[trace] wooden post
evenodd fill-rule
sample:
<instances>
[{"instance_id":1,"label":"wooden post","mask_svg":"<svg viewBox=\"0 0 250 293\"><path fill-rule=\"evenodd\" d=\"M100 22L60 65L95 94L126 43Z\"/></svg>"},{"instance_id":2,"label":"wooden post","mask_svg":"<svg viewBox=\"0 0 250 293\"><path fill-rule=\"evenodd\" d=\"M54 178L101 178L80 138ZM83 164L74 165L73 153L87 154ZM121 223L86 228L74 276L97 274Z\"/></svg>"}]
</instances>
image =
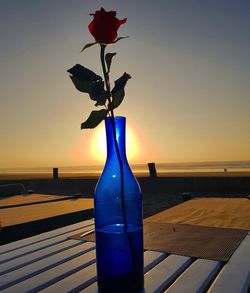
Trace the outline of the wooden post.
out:
<instances>
[{"instance_id":1,"label":"wooden post","mask_svg":"<svg viewBox=\"0 0 250 293\"><path fill-rule=\"evenodd\" d=\"M155 163L151 162L153 163L148 163L149 173L150 173L150 177L157 177L157 173L155 165Z\"/></svg>"},{"instance_id":2,"label":"wooden post","mask_svg":"<svg viewBox=\"0 0 250 293\"><path fill-rule=\"evenodd\" d=\"M53 179L58 179L58 168L53 168Z\"/></svg>"}]
</instances>

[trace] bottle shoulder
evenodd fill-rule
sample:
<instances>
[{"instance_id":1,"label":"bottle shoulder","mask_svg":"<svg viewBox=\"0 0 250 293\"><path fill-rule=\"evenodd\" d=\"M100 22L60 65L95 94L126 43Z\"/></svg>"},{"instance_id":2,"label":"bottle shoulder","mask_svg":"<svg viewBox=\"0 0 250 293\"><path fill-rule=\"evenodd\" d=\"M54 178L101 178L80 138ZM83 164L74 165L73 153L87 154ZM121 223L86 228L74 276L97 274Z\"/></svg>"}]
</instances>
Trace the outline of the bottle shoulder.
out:
<instances>
[{"instance_id":1,"label":"bottle shoulder","mask_svg":"<svg viewBox=\"0 0 250 293\"><path fill-rule=\"evenodd\" d=\"M100 177L96 186L96 190L105 188L106 189L115 189L119 190L121 186L121 184L123 184L125 189L128 190L132 190L137 193L141 193L141 189L139 184L130 167L123 166L123 168L122 175L120 169L121 168L112 166L112 168L110 168L110 166L106 164L104 169Z\"/></svg>"}]
</instances>

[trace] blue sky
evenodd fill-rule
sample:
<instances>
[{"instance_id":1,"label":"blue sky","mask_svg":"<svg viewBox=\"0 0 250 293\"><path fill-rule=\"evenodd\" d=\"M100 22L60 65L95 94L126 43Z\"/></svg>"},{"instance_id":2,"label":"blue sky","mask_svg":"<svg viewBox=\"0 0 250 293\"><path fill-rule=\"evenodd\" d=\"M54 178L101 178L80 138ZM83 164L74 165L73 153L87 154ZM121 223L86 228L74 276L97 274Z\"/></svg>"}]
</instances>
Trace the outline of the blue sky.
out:
<instances>
[{"instance_id":1,"label":"blue sky","mask_svg":"<svg viewBox=\"0 0 250 293\"><path fill-rule=\"evenodd\" d=\"M66 71L78 62L101 74L98 46L79 53L83 45L94 40L86 28L92 19L89 14L103 7L107 10L116 10L118 19L127 18L127 22L119 31L119 35L130 37L109 48L109 52L118 52L112 64L111 80L115 80L126 71L132 75L132 79L127 83L125 100L116 112L127 117L127 122L137 138L138 155L133 158L133 162L141 163L149 161L164 162L216 161L231 160L249 160L250 138L250 40L249 36L250 18L250 2L246 0L187 0L129 1L37 0L10 0L1 2L0 19L0 35L1 39L0 62L1 66L0 77L0 127L1 143L0 166L5 167L85 165L98 163L93 156L93 141L96 130L81 131L80 125L95 107L86 95L76 91Z\"/></svg>"}]
</instances>

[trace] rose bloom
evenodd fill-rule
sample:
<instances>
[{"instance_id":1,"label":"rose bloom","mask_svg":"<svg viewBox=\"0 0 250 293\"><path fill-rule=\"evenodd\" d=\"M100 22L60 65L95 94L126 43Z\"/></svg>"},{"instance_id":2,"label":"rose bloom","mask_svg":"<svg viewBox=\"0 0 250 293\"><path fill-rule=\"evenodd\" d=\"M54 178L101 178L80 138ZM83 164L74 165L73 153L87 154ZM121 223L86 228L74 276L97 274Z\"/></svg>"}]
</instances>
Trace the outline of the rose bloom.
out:
<instances>
[{"instance_id":1,"label":"rose bloom","mask_svg":"<svg viewBox=\"0 0 250 293\"><path fill-rule=\"evenodd\" d=\"M121 25L125 23L127 19L125 19L127 18L120 20L116 18L116 11L111 11L107 12L102 7L100 11L96 11L95 14L91 14L94 18L88 27L89 31L93 36L95 38L96 42L103 44L109 44L114 42L117 38L117 31Z\"/></svg>"}]
</instances>

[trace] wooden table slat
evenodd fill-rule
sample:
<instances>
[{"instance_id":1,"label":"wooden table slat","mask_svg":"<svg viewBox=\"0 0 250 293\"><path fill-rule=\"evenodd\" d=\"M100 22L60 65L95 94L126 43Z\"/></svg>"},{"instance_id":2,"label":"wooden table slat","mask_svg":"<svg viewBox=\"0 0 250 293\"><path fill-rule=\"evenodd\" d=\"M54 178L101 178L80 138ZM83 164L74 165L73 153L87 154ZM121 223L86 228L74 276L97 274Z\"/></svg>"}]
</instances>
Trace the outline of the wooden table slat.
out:
<instances>
[{"instance_id":1,"label":"wooden table slat","mask_svg":"<svg viewBox=\"0 0 250 293\"><path fill-rule=\"evenodd\" d=\"M2 275L9 272L13 270L16 270L20 268L30 264L38 261L44 258L46 258L57 253L62 252L80 244L80 242L73 240L67 240L69 241L60 242L60 243L37 251L30 254L27 254L21 257L13 259L10 261L1 264L0 271L0 275Z\"/></svg>"},{"instance_id":2,"label":"wooden table slat","mask_svg":"<svg viewBox=\"0 0 250 293\"><path fill-rule=\"evenodd\" d=\"M210 288L209 293L219 293L223 292L232 293L238 292L245 293L249 292L250 286L250 235L247 235L241 243L238 248L232 256L231 258L225 265L215 280Z\"/></svg>"},{"instance_id":3,"label":"wooden table slat","mask_svg":"<svg viewBox=\"0 0 250 293\"><path fill-rule=\"evenodd\" d=\"M200 293L206 290L217 275L220 270L222 266L221 262L203 259L199 259L192 263L191 265L187 270L182 273L166 292L171 293L180 293L193 292Z\"/></svg>"},{"instance_id":4,"label":"wooden table slat","mask_svg":"<svg viewBox=\"0 0 250 293\"><path fill-rule=\"evenodd\" d=\"M9 261L13 259L18 258L24 255L29 254L41 249L52 246L64 241L70 236L75 233L77 234L78 233L87 231L93 228L95 226L91 225L86 226L88 227L78 229L73 231L69 231L66 233L50 238L47 239L43 241L35 242L34 244L22 247L22 248L11 251L5 254L1 255L1 259L0 264L4 262Z\"/></svg>"},{"instance_id":5,"label":"wooden table slat","mask_svg":"<svg viewBox=\"0 0 250 293\"><path fill-rule=\"evenodd\" d=\"M95 264L77 272L45 289L41 292L68 292L72 291L75 292L79 292L79 290L84 290L81 292L97 292L96 273L96 268ZM158 263L165 258L166 254L161 252L149 251L144 252L144 270L147 271Z\"/></svg>"},{"instance_id":6,"label":"wooden table slat","mask_svg":"<svg viewBox=\"0 0 250 293\"><path fill-rule=\"evenodd\" d=\"M79 291L79 293L97 293L98 291L98 289L97 282L95 282L89 286L88 287L83 289L84 290Z\"/></svg>"},{"instance_id":7,"label":"wooden table slat","mask_svg":"<svg viewBox=\"0 0 250 293\"><path fill-rule=\"evenodd\" d=\"M147 272L159 263L168 256L167 255L167 254L162 252L154 251L149 251L149 250L144 252L144 275Z\"/></svg>"},{"instance_id":8,"label":"wooden table slat","mask_svg":"<svg viewBox=\"0 0 250 293\"><path fill-rule=\"evenodd\" d=\"M68 249L64 251L48 257L18 269L10 272L2 276L1 277L0 290L4 288L8 287L21 282L24 280L29 280L33 278L33 276L40 275L44 273L50 272L54 268L61 267L63 274L64 270L63 264L72 263L77 257L82 256L83 259L87 259L91 256L95 257L95 244L88 242L85 243L81 242L81 244L72 248Z\"/></svg>"},{"instance_id":9,"label":"wooden table slat","mask_svg":"<svg viewBox=\"0 0 250 293\"><path fill-rule=\"evenodd\" d=\"M79 222L75 224L69 225L47 232L27 238L20 240L7 244L5 244L0 246L0 255L5 254L13 250L16 250L22 248L26 246L29 246L41 241L44 241L53 237L59 236L71 231L73 233L72 234L77 230L81 228L86 227L89 225L93 225L95 220L91 219L85 221ZM1 256L1 260L2 258L4 256Z\"/></svg>"},{"instance_id":10,"label":"wooden table slat","mask_svg":"<svg viewBox=\"0 0 250 293\"><path fill-rule=\"evenodd\" d=\"M62 263L54 267L43 272L38 274L34 274L34 276L29 278L10 287L1 292L9 292L14 293L27 292L27 287L31 291L36 292L41 290L51 285L84 268L94 263L95 261L95 249L84 254Z\"/></svg>"},{"instance_id":11,"label":"wooden table slat","mask_svg":"<svg viewBox=\"0 0 250 293\"><path fill-rule=\"evenodd\" d=\"M69 276L50 286L39 292L46 292L50 293L54 292L56 293L58 292L63 293L72 292L70 291L78 292L83 288L85 288L92 284L92 283L96 281L96 265L95 263L91 265L90 265L83 269Z\"/></svg>"},{"instance_id":12,"label":"wooden table slat","mask_svg":"<svg viewBox=\"0 0 250 293\"><path fill-rule=\"evenodd\" d=\"M170 286L177 277L189 266L190 266L193 261L193 259L189 257L182 256L176 255L170 255L151 270L147 273L146 273L144 278L145 286L145 293L158 292L162 292L166 287Z\"/></svg>"}]
</instances>

